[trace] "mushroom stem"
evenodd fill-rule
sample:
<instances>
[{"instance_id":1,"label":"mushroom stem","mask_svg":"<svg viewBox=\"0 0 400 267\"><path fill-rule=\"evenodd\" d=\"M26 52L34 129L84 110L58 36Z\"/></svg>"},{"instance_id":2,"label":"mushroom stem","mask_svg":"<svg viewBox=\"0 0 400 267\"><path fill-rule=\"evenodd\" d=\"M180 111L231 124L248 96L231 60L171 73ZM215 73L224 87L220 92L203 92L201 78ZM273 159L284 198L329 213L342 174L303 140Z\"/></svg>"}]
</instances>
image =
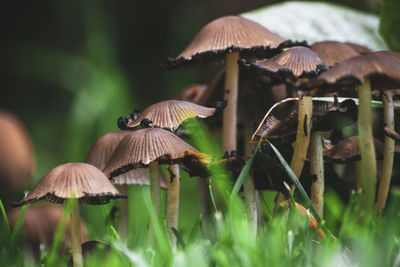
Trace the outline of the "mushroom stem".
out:
<instances>
[{"instance_id":1,"label":"mushroom stem","mask_svg":"<svg viewBox=\"0 0 400 267\"><path fill-rule=\"evenodd\" d=\"M227 152L230 153L237 149L236 135L237 137L237 110L238 88L239 68L237 62L239 58L239 52L233 52L226 55L226 64L225 85L224 96L227 101L227 105L223 112L223 142L222 149L223 153Z\"/></svg>"},{"instance_id":2,"label":"mushroom stem","mask_svg":"<svg viewBox=\"0 0 400 267\"><path fill-rule=\"evenodd\" d=\"M376 190L376 177L377 171L376 162L376 158L373 140L372 125L373 122L372 117L372 110L370 105L371 97L370 81L368 80L363 84L358 86L357 91L358 89L359 104L358 117L357 121L361 159L360 167L361 175L362 192L360 201L361 207L361 217L366 216L369 212L373 210L374 206Z\"/></svg>"},{"instance_id":3,"label":"mushroom stem","mask_svg":"<svg viewBox=\"0 0 400 267\"><path fill-rule=\"evenodd\" d=\"M323 213L324 199L323 200L324 192L324 167L322 146L321 135L320 131L316 131L311 134L310 149L311 154L310 156L311 170L311 174L316 175L316 180L312 183L311 190L311 199L314 206L316 210L321 218L323 217Z\"/></svg>"},{"instance_id":4,"label":"mushroom stem","mask_svg":"<svg viewBox=\"0 0 400 267\"><path fill-rule=\"evenodd\" d=\"M395 140L386 135L385 134L383 164L381 177L379 185L377 200L376 209L377 212L382 212L385 207L386 202L390 185L393 167L393 163L395 146ZM383 93L382 95L384 114L384 121L387 128L394 131L394 113L393 96L392 92L389 90Z\"/></svg>"},{"instance_id":5,"label":"mushroom stem","mask_svg":"<svg viewBox=\"0 0 400 267\"><path fill-rule=\"evenodd\" d=\"M175 248L176 246L176 237L171 228L177 229L178 225L179 211L180 184L179 166L178 164L168 166L168 170L169 176L167 186L168 186L167 197L167 213L166 218L167 224L169 228L169 234L172 246Z\"/></svg>"},{"instance_id":6,"label":"mushroom stem","mask_svg":"<svg viewBox=\"0 0 400 267\"><path fill-rule=\"evenodd\" d=\"M298 112L298 122L294 153L291 162L290 166L297 178L299 179L303 168L307 153L310 141L312 110L313 105L311 96L299 95ZM281 203L285 200L285 196L279 192L275 202L274 210L276 210L280 203ZM294 187L292 185L292 192L294 191Z\"/></svg>"},{"instance_id":7,"label":"mushroom stem","mask_svg":"<svg viewBox=\"0 0 400 267\"><path fill-rule=\"evenodd\" d=\"M255 189L254 181L252 175L249 173L245 180L243 184L244 195L246 208L247 212L247 215L251 222L253 226L255 233L257 232L258 215L257 202L257 195ZM250 141L252 134L251 128L247 123L244 127L244 133L243 131L244 137L245 149L245 155L251 155L254 145L250 143Z\"/></svg>"},{"instance_id":8,"label":"mushroom stem","mask_svg":"<svg viewBox=\"0 0 400 267\"><path fill-rule=\"evenodd\" d=\"M354 164L355 171L356 177L356 182L357 190L359 193L362 189L361 178L361 161L359 160L357 161L355 161Z\"/></svg>"},{"instance_id":9,"label":"mushroom stem","mask_svg":"<svg viewBox=\"0 0 400 267\"><path fill-rule=\"evenodd\" d=\"M81 244L81 239L80 220L79 201L78 199L74 200L74 201L71 213L71 241L72 251L73 263L74 267L82 267L83 265L82 249Z\"/></svg>"},{"instance_id":10,"label":"mushroom stem","mask_svg":"<svg viewBox=\"0 0 400 267\"><path fill-rule=\"evenodd\" d=\"M152 162L149 164L150 180L150 186L151 196L155 209L156 207L157 214L160 214L161 205L160 200L161 196L160 189L160 179L158 167L158 163L156 162Z\"/></svg>"},{"instance_id":11,"label":"mushroom stem","mask_svg":"<svg viewBox=\"0 0 400 267\"><path fill-rule=\"evenodd\" d=\"M126 199L121 199L123 198L119 199L119 215L120 213L119 220L119 235L122 236L126 236L127 232L128 218L128 214L129 210L128 205L128 200ZM127 195L128 195L128 186L126 185L120 185L119 188L120 193Z\"/></svg>"}]
</instances>

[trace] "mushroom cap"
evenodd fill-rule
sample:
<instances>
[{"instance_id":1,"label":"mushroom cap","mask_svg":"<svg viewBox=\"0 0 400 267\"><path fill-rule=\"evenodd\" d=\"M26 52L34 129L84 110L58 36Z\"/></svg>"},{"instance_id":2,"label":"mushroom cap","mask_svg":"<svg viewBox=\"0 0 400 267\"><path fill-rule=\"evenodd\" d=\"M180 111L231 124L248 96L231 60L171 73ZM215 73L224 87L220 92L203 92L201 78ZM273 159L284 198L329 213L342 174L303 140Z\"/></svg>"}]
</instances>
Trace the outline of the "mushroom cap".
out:
<instances>
[{"instance_id":1,"label":"mushroom cap","mask_svg":"<svg viewBox=\"0 0 400 267\"><path fill-rule=\"evenodd\" d=\"M332 90L345 87L346 88L352 88L357 85L362 84L369 79L371 82L371 89L383 90L400 88L400 62L390 56L379 54L369 54L351 58L339 63L319 76L316 80L310 82L306 87L316 88L327 87Z\"/></svg>"},{"instance_id":2,"label":"mushroom cap","mask_svg":"<svg viewBox=\"0 0 400 267\"><path fill-rule=\"evenodd\" d=\"M290 141L295 141L291 139L296 135L298 120L298 98L287 98L277 103L270 108L259 125L252 137L251 142L255 143L262 139L279 139L286 138ZM357 114L357 108L354 112L355 103L351 100L346 100L340 103L338 108L334 102L315 100L313 102L313 117L312 115L313 130L324 131L329 131L333 129L338 130L355 122ZM343 117L337 117L340 113Z\"/></svg>"},{"instance_id":3,"label":"mushroom cap","mask_svg":"<svg viewBox=\"0 0 400 267\"><path fill-rule=\"evenodd\" d=\"M214 115L217 109L213 108L209 108L185 101L175 100L168 100L166 101L162 101L152 105L147 108L137 116L137 118L128 121L127 128L134 128L140 126L144 119L150 120L150 124L152 127L163 128L171 131L175 131L181 126L184 121L188 119L197 117L202 118L206 118Z\"/></svg>"},{"instance_id":4,"label":"mushroom cap","mask_svg":"<svg viewBox=\"0 0 400 267\"><path fill-rule=\"evenodd\" d=\"M344 43L352 48L360 55L368 54L373 53L373 50L372 50L366 46L356 43L350 42L346 42Z\"/></svg>"},{"instance_id":5,"label":"mushroom cap","mask_svg":"<svg viewBox=\"0 0 400 267\"><path fill-rule=\"evenodd\" d=\"M203 95L206 91L208 87L204 84L194 84L184 88L180 91L173 97L175 100L179 100L186 101L197 104L201 104L199 102Z\"/></svg>"},{"instance_id":6,"label":"mushroom cap","mask_svg":"<svg viewBox=\"0 0 400 267\"><path fill-rule=\"evenodd\" d=\"M158 128L145 128L131 132L123 138L115 150L103 172L109 177L112 178L133 169L146 167L151 163L156 161L161 164L182 164L182 166L185 170L185 164L188 163L192 160L201 162L206 159L204 155L172 133L168 131Z\"/></svg>"},{"instance_id":7,"label":"mushroom cap","mask_svg":"<svg viewBox=\"0 0 400 267\"><path fill-rule=\"evenodd\" d=\"M79 203L84 204L92 204L94 205L107 203L111 199L122 198L127 196L119 193L117 189L113 186L109 180L99 169L92 165L85 163L67 163L56 167L49 171L34 187L28 194L26 197L19 202L13 203L14 206L20 206L40 200L45 200L56 203L63 203L68 199L72 198L79 199Z\"/></svg>"},{"instance_id":8,"label":"mushroom cap","mask_svg":"<svg viewBox=\"0 0 400 267\"><path fill-rule=\"evenodd\" d=\"M327 69L323 61L319 58L317 54L309 48L305 47L296 46L289 49L277 55L270 59L266 59L247 64L241 64L250 69L256 69L261 73L268 76L276 76L279 78L291 78L293 79L307 77L313 77L317 76L320 72ZM241 62L245 62L243 59Z\"/></svg>"},{"instance_id":9,"label":"mushroom cap","mask_svg":"<svg viewBox=\"0 0 400 267\"><path fill-rule=\"evenodd\" d=\"M346 163L360 160L361 158L359 143L358 136L354 136L346 139L342 141L335 145L332 145L326 149L325 148L323 153L325 158L333 162L338 163ZM378 139L374 138L374 146L376 151L376 155L378 159L382 157L383 153L384 147L383 143Z\"/></svg>"},{"instance_id":10,"label":"mushroom cap","mask_svg":"<svg viewBox=\"0 0 400 267\"><path fill-rule=\"evenodd\" d=\"M318 55L326 65L326 66L331 67L338 63L350 58L360 55L351 45L345 43L334 41L323 41L321 42L317 42L312 45L311 49L318 54Z\"/></svg>"},{"instance_id":11,"label":"mushroom cap","mask_svg":"<svg viewBox=\"0 0 400 267\"><path fill-rule=\"evenodd\" d=\"M309 210L304 208L303 206L296 202L296 206L301 216L305 217L306 215L309 217L309 221L310 227L314 230L316 230L318 227L318 223L314 216L313 215ZM319 229L317 233L321 238L325 239L327 237L322 229Z\"/></svg>"},{"instance_id":12,"label":"mushroom cap","mask_svg":"<svg viewBox=\"0 0 400 267\"><path fill-rule=\"evenodd\" d=\"M107 133L97 139L93 144L88 153L86 157L85 162L90 164L96 167L101 170L103 170L108 162L112 154L119 143L129 132L127 131L116 131ZM115 177L113 183L121 185L149 185L149 169L135 169ZM164 179L160 179L160 187L165 189L167 187Z\"/></svg>"},{"instance_id":13,"label":"mushroom cap","mask_svg":"<svg viewBox=\"0 0 400 267\"><path fill-rule=\"evenodd\" d=\"M4 191L23 187L29 183L34 171L35 167L34 154L31 140L23 124L13 115L11 113L0 111L0 187L0 191Z\"/></svg>"},{"instance_id":14,"label":"mushroom cap","mask_svg":"<svg viewBox=\"0 0 400 267\"><path fill-rule=\"evenodd\" d=\"M177 67L181 65L195 60L199 60L205 57L214 57L224 55L231 52L238 51L245 54L248 53L253 54L257 52L266 52L270 50L277 50L283 44L285 40L277 34L271 32L259 24L239 16L223 16L212 21L202 28L185 49L174 59L169 59L165 66L169 68Z\"/></svg>"},{"instance_id":15,"label":"mushroom cap","mask_svg":"<svg viewBox=\"0 0 400 267\"><path fill-rule=\"evenodd\" d=\"M384 50L382 51L375 52L375 54L382 55L390 56L391 57L399 61L400 61L400 52L397 52Z\"/></svg>"}]
</instances>

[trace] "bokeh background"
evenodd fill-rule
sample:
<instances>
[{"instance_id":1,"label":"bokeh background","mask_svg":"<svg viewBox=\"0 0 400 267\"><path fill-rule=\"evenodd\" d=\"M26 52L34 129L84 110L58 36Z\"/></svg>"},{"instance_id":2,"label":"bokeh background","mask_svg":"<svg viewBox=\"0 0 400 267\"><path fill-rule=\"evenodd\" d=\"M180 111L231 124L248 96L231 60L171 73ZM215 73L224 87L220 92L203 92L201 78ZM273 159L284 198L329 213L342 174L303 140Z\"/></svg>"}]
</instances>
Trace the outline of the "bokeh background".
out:
<instances>
[{"instance_id":1,"label":"bokeh background","mask_svg":"<svg viewBox=\"0 0 400 267\"><path fill-rule=\"evenodd\" d=\"M0 109L10 111L17 115L26 126L32 138L36 157L36 171L32 185L54 166L68 162L83 161L93 141L101 135L109 131L117 130L117 120L120 115L127 115L136 107L145 107L152 103L170 98L178 91L184 87L194 83L207 83L210 77L198 69L184 69L165 72L160 67L160 63L168 57L176 56L184 48L199 29L209 21L220 16L245 12L266 5L283 1L241 0L215 0L121 1L78 0L64 1L45 0L39 1L16 0L3 2L0 11ZM379 14L381 0L337 0L329 2L342 4L356 9ZM197 200L190 200L193 195L195 180L183 179L183 187L191 191L182 193L182 214L186 211L198 214ZM180 223L190 225L196 219L189 216L188 221Z\"/></svg>"}]
</instances>

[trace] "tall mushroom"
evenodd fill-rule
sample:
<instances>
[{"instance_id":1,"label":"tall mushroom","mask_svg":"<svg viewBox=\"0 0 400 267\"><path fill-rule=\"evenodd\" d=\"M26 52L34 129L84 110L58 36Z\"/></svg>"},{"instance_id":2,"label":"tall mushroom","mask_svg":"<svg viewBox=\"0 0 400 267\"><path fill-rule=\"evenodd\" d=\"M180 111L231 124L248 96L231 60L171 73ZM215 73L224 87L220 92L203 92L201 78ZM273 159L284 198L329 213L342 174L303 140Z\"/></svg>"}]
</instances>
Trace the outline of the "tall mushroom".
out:
<instances>
[{"instance_id":1,"label":"tall mushroom","mask_svg":"<svg viewBox=\"0 0 400 267\"><path fill-rule=\"evenodd\" d=\"M191 175L198 175L198 172L204 173L205 171L201 164L205 162L206 157L191 146L170 132L159 128L145 128L139 130L133 131L126 135L119 144L112 155L104 171L110 178L133 169L146 167L150 168L150 185L152 198L157 209L160 210L160 199L159 186L152 186L152 184L159 185L158 175L152 175L152 170L159 164L166 164L170 165L179 164L184 170L188 170ZM179 198L179 174L176 167L172 167L176 169L169 169L171 175L168 184L168 190L171 194L168 198L170 201L171 208L167 217L171 228L177 226Z\"/></svg>"},{"instance_id":2,"label":"tall mushroom","mask_svg":"<svg viewBox=\"0 0 400 267\"><path fill-rule=\"evenodd\" d=\"M96 140L91 147L86 157L85 162L94 166L101 170L103 170L108 162L112 154L119 143L129 132L127 131L116 131L114 132L110 132L103 135ZM113 184L119 185L122 192L127 194L128 185L150 185L149 176L149 170L145 167L140 169L135 169L113 178ZM120 213L119 226L120 235L126 233L128 220L128 204L126 199L121 199L119 209ZM160 184L161 188L166 188L165 180L160 178Z\"/></svg>"},{"instance_id":3,"label":"tall mushroom","mask_svg":"<svg viewBox=\"0 0 400 267\"><path fill-rule=\"evenodd\" d=\"M41 200L45 200L56 203L63 203L68 199L78 199L74 203L71 213L71 239L73 260L74 266L83 266L81 243L80 217L79 204L87 204L98 205L107 203L111 199L126 197L118 192L116 188L112 185L106 176L98 169L90 164L82 163L68 163L56 167L47 173L21 201L13 203L14 206L20 206Z\"/></svg>"},{"instance_id":4,"label":"tall mushroom","mask_svg":"<svg viewBox=\"0 0 400 267\"><path fill-rule=\"evenodd\" d=\"M358 124L359 139L361 151L361 171L363 191L361 203L362 207L360 216L365 216L367 211L371 211L375 200L376 184L376 172L375 150L373 147L372 124L372 113L370 105L371 95L371 88L375 89L386 90L399 88L400 84L400 62L386 55L372 54L354 57L339 63L321 75L316 81L312 82L306 86L315 88L328 87L334 88L341 87L353 88L357 86L359 101Z\"/></svg>"}]
</instances>

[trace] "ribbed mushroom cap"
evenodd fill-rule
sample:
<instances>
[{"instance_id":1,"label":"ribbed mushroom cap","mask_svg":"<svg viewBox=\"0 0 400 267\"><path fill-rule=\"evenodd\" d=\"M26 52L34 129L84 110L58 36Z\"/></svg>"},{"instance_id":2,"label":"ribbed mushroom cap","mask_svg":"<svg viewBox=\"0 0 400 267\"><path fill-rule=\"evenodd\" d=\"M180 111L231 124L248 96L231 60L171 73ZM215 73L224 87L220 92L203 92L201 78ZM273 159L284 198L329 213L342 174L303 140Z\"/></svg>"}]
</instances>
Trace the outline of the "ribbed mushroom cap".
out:
<instances>
[{"instance_id":1,"label":"ribbed mushroom cap","mask_svg":"<svg viewBox=\"0 0 400 267\"><path fill-rule=\"evenodd\" d=\"M191 163L193 161L199 163L205 160L204 155L172 133L163 129L155 128L145 128L131 132L123 138L115 150L103 172L109 177L112 178L133 169L146 167L152 162L158 161L161 164L182 164L181 168L190 169L186 165Z\"/></svg>"},{"instance_id":2,"label":"ribbed mushroom cap","mask_svg":"<svg viewBox=\"0 0 400 267\"><path fill-rule=\"evenodd\" d=\"M54 168L45 175L35 186L24 199L19 202L12 204L15 206L20 206L40 200L45 200L57 203L64 203L67 199L72 198L79 199L79 203L84 204L93 204L93 205L106 203L111 199L126 197L125 195L119 193L106 176L96 167L86 163L67 163Z\"/></svg>"},{"instance_id":3,"label":"ribbed mushroom cap","mask_svg":"<svg viewBox=\"0 0 400 267\"><path fill-rule=\"evenodd\" d=\"M202 118L206 118L214 115L217 109L213 108L209 108L185 101L175 100L169 100L165 101L159 102L150 106L138 115L136 119L129 120L127 124L127 128L134 128L139 126L143 123L153 127L162 128L172 131L176 131L180 127L184 121L188 119L197 117Z\"/></svg>"},{"instance_id":4,"label":"ribbed mushroom cap","mask_svg":"<svg viewBox=\"0 0 400 267\"><path fill-rule=\"evenodd\" d=\"M103 170L108 162L112 154L119 143L129 132L127 131L116 131L105 134L97 139L89 151L86 157L85 162L90 164L96 167L101 170ZM135 169L120 175L114 178L113 181L114 184L125 185L149 185L149 170L142 168L140 169ZM167 187L164 179L160 179L160 186L165 189Z\"/></svg>"},{"instance_id":5,"label":"ribbed mushroom cap","mask_svg":"<svg viewBox=\"0 0 400 267\"><path fill-rule=\"evenodd\" d=\"M400 61L400 52L389 51L383 50L385 51L381 51L375 52L375 54L380 55L384 55L389 56L399 61Z\"/></svg>"},{"instance_id":6,"label":"ribbed mushroom cap","mask_svg":"<svg viewBox=\"0 0 400 267\"><path fill-rule=\"evenodd\" d=\"M253 143L257 142L261 139L269 139L286 138L292 141L290 137L296 135L298 120L298 98L287 98L273 105L264 117L264 118L253 135L251 141ZM313 100L313 111L312 122L313 126L312 130L324 131L339 130L346 126L350 125L356 121L357 112L357 108L353 100L345 100L337 106L333 102L317 100Z\"/></svg>"},{"instance_id":7,"label":"ribbed mushroom cap","mask_svg":"<svg viewBox=\"0 0 400 267\"><path fill-rule=\"evenodd\" d=\"M285 40L277 34L271 32L259 24L239 16L225 16L214 20L201 29L191 42L175 59L169 59L165 66L170 68L179 66L186 63L206 57L214 57L235 51L239 51L244 54L248 53L265 52L272 49L276 50Z\"/></svg>"},{"instance_id":8,"label":"ribbed mushroom cap","mask_svg":"<svg viewBox=\"0 0 400 267\"><path fill-rule=\"evenodd\" d=\"M324 41L322 42L317 42L312 45L311 49L318 54L318 55L322 60L326 66L331 67L338 63L350 58L361 55L349 45L345 43L334 41Z\"/></svg>"},{"instance_id":9,"label":"ribbed mushroom cap","mask_svg":"<svg viewBox=\"0 0 400 267\"><path fill-rule=\"evenodd\" d=\"M368 54L373 53L373 52L374 51L367 47L366 46L351 42L346 42L344 43L352 48L360 55Z\"/></svg>"},{"instance_id":10,"label":"ribbed mushroom cap","mask_svg":"<svg viewBox=\"0 0 400 267\"><path fill-rule=\"evenodd\" d=\"M270 59L266 59L247 64L243 64L246 68L258 70L261 73L268 76L277 76L283 78L294 78L313 77L317 76L320 72L326 70L326 67L323 61L309 48L297 46L298 47L293 47L277 55Z\"/></svg>"},{"instance_id":11,"label":"ribbed mushroom cap","mask_svg":"<svg viewBox=\"0 0 400 267\"><path fill-rule=\"evenodd\" d=\"M325 158L336 163L346 163L360 160L361 158L359 143L358 136L354 136L346 139L342 141L335 145L330 146L329 148L325 149L323 153ZM384 147L383 143L378 139L374 138L374 146L376 151L376 155L378 159L382 157L383 153Z\"/></svg>"},{"instance_id":12,"label":"ribbed mushroom cap","mask_svg":"<svg viewBox=\"0 0 400 267\"><path fill-rule=\"evenodd\" d=\"M33 174L35 166L33 149L30 137L22 123L13 115L7 112L0 111L0 188L0 192L7 191L11 189L21 188L28 184Z\"/></svg>"},{"instance_id":13,"label":"ribbed mushroom cap","mask_svg":"<svg viewBox=\"0 0 400 267\"><path fill-rule=\"evenodd\" d=\"M333 90L338 88L349 87L351 88L357 85L362 84L369 78L371 82L371 89L383 90L400 88L400 62L390 56L377 54L369 54L348 59L336 65L322 74L314 81L310 81L307 87L316 88L327 87Z\"/></svg>"}]
</instances>

